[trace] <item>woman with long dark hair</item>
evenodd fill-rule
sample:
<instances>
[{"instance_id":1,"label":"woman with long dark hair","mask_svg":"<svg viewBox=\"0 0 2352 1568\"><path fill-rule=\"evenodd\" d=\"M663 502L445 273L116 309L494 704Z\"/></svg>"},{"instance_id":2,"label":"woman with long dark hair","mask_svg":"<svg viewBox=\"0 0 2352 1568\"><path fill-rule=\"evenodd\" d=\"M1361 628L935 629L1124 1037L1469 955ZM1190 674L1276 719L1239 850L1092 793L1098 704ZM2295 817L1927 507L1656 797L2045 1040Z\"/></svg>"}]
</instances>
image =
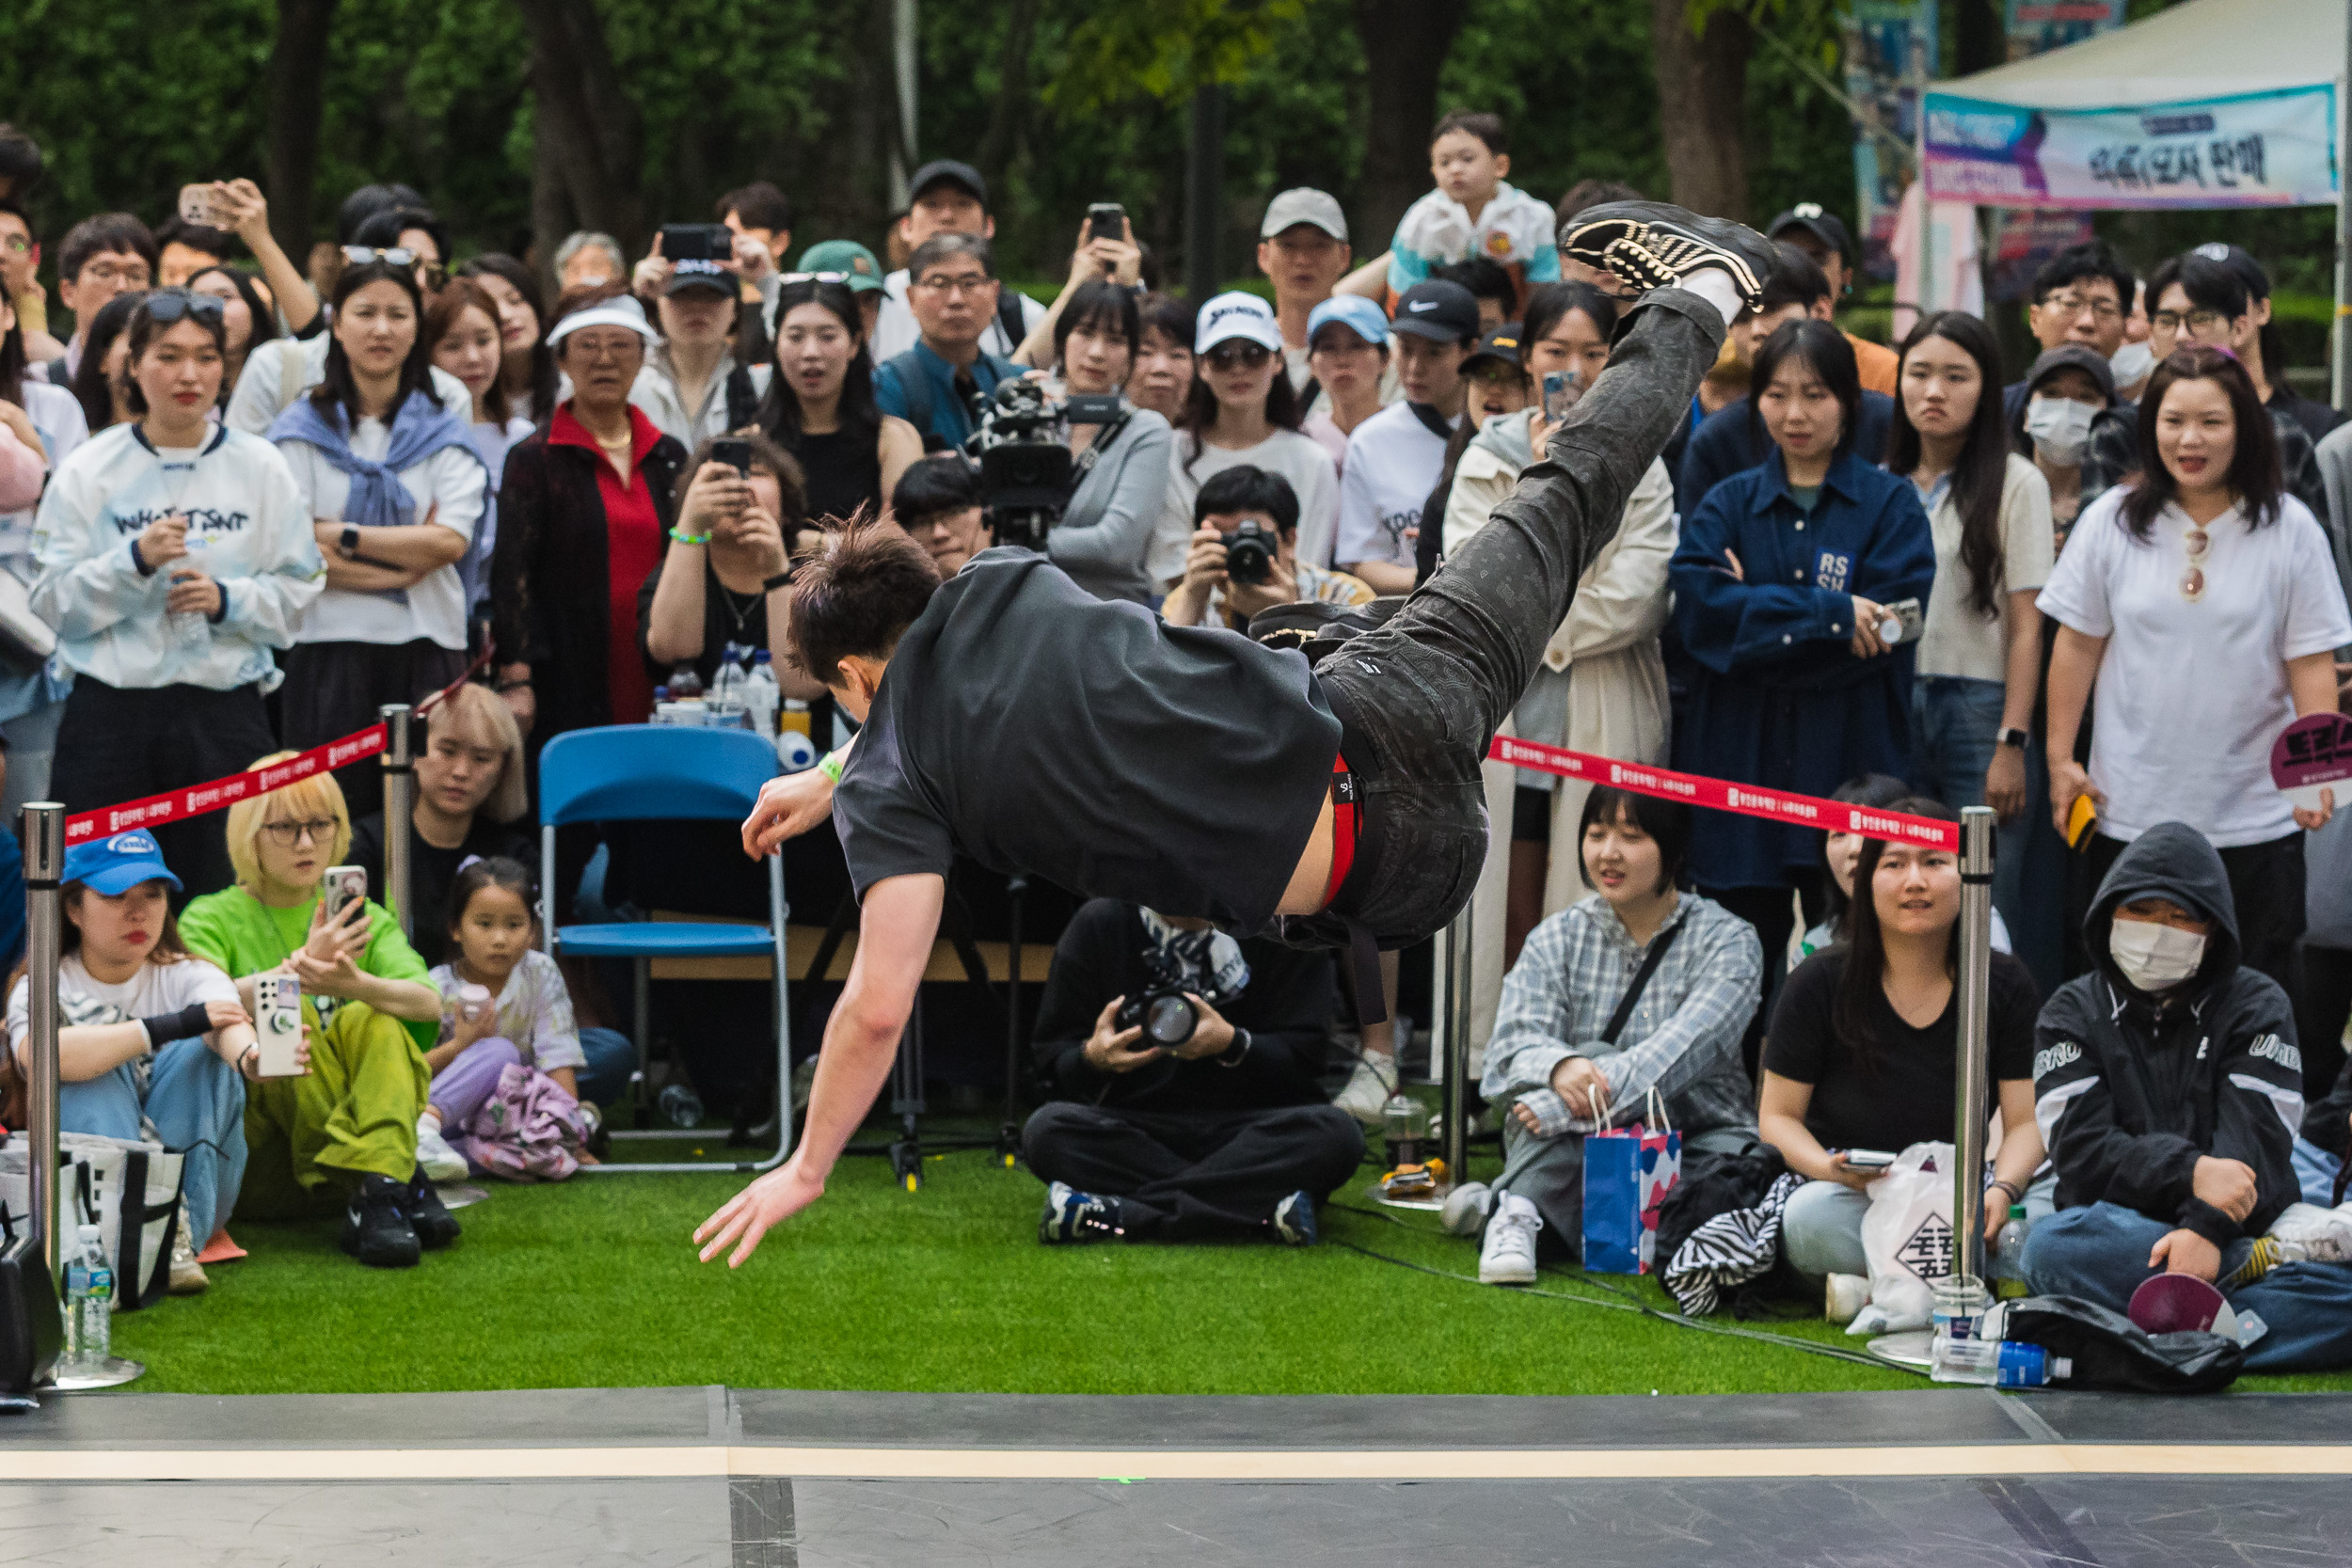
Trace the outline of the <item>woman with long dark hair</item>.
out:
<instances>
[{"instance_id":1,"label":"woman with long dark hair","mask_svg":"<svg viewBox=\"0 0 2352 1568\"><path fill-rule=\"evenodd\" d=\"M1870 838L1857 857L1848 940L1814 955L1789 975L1773 1013L1764 1055L1758 1119L1760 1133L1806 1181L1784 1210L1782 1249L1793 1267L1811 1277L1868 1273L1860 1233L1868 1183L1877 1173L1850 1164L1851 1151L1899 1152L1912 1144L1950 1139L1959 1049L1958 929L1961 879L1955 851ZM2032 1182L2044 1152L2035 1119L2031 1067L2039 998L2028 970L2009 955L1994 953L1991 961L1989 1058L2004 1135L1994 1151L1984 1230L1990 1241L2015 1202L2046 1215L2054 1203L2054 1181ZM1958 815L1936 800L1910 796L1889 809L1951 822Z\"/></svg>"},{"instance_id":2,"label":"woman with long dark hair","mask_svg":"<svg viewBox=\"0 0 2352 1568\"><path fill-rule=\"evenodd\" d=\"M472 400L468 430L486 470L489 484L482 517L467 554L458 566L469 623L481 615L489 586L489 564L496 540L496 494L510 447L532 433L532 421L516 414L503 375L503 324L497 300L472 278L459 277L437 295L425 314L424 341L434 366L462 383Z\"/></svg>"},{"instance_id":3,"label":"woman with long dark hair","mask_svg":"<svg viewBox=\"0 0 2352 1568\"><path fill-rule=\"evenodd\" d=\"M1925 317L1902 345L1886 467L1911 480L1931 517L1937 574L1925 606L1912 703L1919 791L1956 809L1990 804L2002 823L1994 897L2006 915L2017 919L2034 779L2027 755L2041 671L2042 618L2033 602L2055 561L2049 484L2033 462L2012 451L1997 391L2002 383L1998 348L1989 326L1974 315L1947 310Z\"/></svg>"},{"instance_id":4,"label":"woman with long dark hair","mask_svg":"<svg viewBox=\"0 0 2352 1568\"><path fill-rule=\"evenodd\" d=\"M1910 689L1915 643L1900 636L1893 605L1926 600L1934 580L1934 548L1928 518L1911 483L1866 462L1855 450L1862 393L1852 348L1829 322L1802 318L1778 327L1756 356L1750 415L1772 443L1764 464L1719 483L1683 527L1669 573L1676 623L1694 664L1691 697L1672 737L1674 767L1689 772L1821 797L1859 772L1910 772ZM1724 813L1701 813L1692 856L1706 895L1756 924L1767 955L1785 951L1793 923L1792 890L1815 918L1820 901L1820 846L1813 831ZM1768 1003L1777 967L1767 964Z\"/></svg>"},{"instance_id":5,"label":"woman with long dark hair","mask_svg":"<svg viewBox=\"0 0 2352 1568\"><path fill-rule=\"evenodd\" d=\"M81 405L87 430L92 434L140 417L132 405L127 335L145 293L127 293L116 295L96 312L87 329L82 333L83 350L71 384L71 391Z\"/></svg>"},{"instance_id":6,"label":"woman with long dark hair","mask_svg":"<svg viewBox=\"0 0 2352 1568\"><path fill-rule=\"evenodd\" d=\"M463 265L456 276L474 283L493 303L499 324L502 355L501 384L509 415L534 422L547 419L559 400L559 376L553 353L546 340L543 298L537 279L529 267L511 255L488 252Z\"/></svg>"},{"instance_id":7,"label":"woman with long dark hair","mask_svg":"<svg viewBox=\"0 0 2352 1568\"><path fill-rule=\"evenodd\" d=\"M282 455L262 438L214 423L227 338L218 300L169 289L129 300L128 393L135 421L100 432L56 470L41 503L33 609L58 632L57 657L75 677L57 735L51 795L74 811L91 810L239 772L276 746L262 699L281 679L271 654L288 646L324 576L310 513ZM199 818L155 829L167 860L194 895L226 885L232 873L217 826Z\"/></svg>"},{"instance_id":8,"label":"woman with long dark hair","mask_svg":"<svg viewBox=\"0 0 2352 1568\"><path fill-rule=\"evenodd\" d=\"M2332 650L2352 641L2352 619L2322 525L2283 487L2274 424L2241 364L2218 348L2181 348L2157 364L2138 408L2139 479L2110 490L2085 508L2038 604L2058 626L2048 678L2047 745L2054 820L2065 833L2079 799L2096 809L2083 888L2095 888L2124 846L2162 820L2192 826L2220 852L2236 903L2244 961L2296 993L2295 950L2305 926L2305 832L2325 825L2338 800L2331 791L2312 809L2296 807L2271 780L2271 745L2294 718L2337 710ZM2074 759L2075 739L2095 682L2096 708L2088 769Z\"/></svg>"},{"instance_id":9,"label":"woman with long dark hair","mask_svg":"<svg viewBox=\"0 0 2352 1568\"><path fill-rule=\"evenodd\" d=\"M214 264L190 275L185 285L192 292L222 300L229 347L225 386L232 389L252 350L259 344L275 340L278 335L276 313L265 304L250 275L237 269Z\"/></svg>"},{"instance_id":10,"label":"woman with long dark hair","mask_svg":"<svg viewBox=\"0 0 2352 1568\"><path fill-rule=\"evenodd\" d=\"M921 436L909 421L882 413L874 400L873 369L855 296L846 285L815 277L787 277L778 292L774 318L775 371L755 421L763 432L801 464L809 517L852 517L861 507L879 512L907 467L924 454Z\"/></svg>"},{"instance_id":11,"label":"woman with long dark hair","mask_svg":"<svg viewBox=\"0 0 2352 1568\"><path fill-rule=\"evenodd\" d=\"M1155 528L1147 567L1156 586L1166 588L1182 579L1195 527L1194 505L1201 484L1221 470L1248 465L1283 477L1300 503L1296 558L1323 569L1330 567L1338 516L1337 469L1327 451L1300 431L1301 411L1281 356L1284 343L1271 308L1256 296L1236 292L1216 296L1200 309L1195 341L1195 372L1178 425L1166 507Z\"/></svg>"},{"instance_id":12,"label":"woman with long dark hair","mask_svg":"<svg viewBox=\"0 0 2352 1568\"><path fill-rule=\"evenodd\" d=\"M326 590L306 613L289 656L282 715L285 744L301 751L367 726L385 704L413 704L455 680L467 665L468 607L459 570L485 511L488 476L468 423L441 407L432 389L421 296L411 268L378 261L345 267L334 289L330 344L321 386L280 414L270 429L313 518L317 545L326 563ZM362 816L381 805L381 769L365 762L343 771L343 792Z\"/></svg>"}]
</instances>

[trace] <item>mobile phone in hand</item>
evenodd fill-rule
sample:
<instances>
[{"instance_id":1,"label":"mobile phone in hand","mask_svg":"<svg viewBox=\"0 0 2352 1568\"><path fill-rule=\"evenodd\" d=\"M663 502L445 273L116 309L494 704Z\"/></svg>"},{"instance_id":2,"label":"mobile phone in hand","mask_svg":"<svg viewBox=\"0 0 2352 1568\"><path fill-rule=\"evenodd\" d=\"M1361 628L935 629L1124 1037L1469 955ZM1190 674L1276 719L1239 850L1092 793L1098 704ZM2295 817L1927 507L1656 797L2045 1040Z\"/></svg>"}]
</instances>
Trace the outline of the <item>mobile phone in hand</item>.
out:
<instances>
[{"instance_id":1,"label":"mobile phone in hand","mask_svg":"<svg viewBox=\"0 0 2352 1568\"><path fill-rule=\"evenodd\" d=\"M328 923L340 919L351 905L364 900L367 893L367 874L364 867L357 865L340 865L327 868L324 876Z\"/></svg>"},{"instance_id":2,"label":"mobile phone in hand","mask_svg":"<svg viewBox=\"0 0 2352 1568\"><path fill-rule=\"evenodd\" d=\"M1089 240L1108 240L1117 241L1124 238L1124 207L1118 203L1094 203L1088 208Z\"/></svg>"},{"instance_id":3,"label":"mobile phone in hand","mask_svg":"<svg viewBox=\"0 0 2352 1568\"><path fill-rule=\"evenodd\" d=\"M1887 1151L1862 1149L1849 1149L1844 1151L1844 1162L1847 1169L1867 1172L1882 1171L1891 1167L1897 1156Z\"/></svg>"},{"instance_id":4,"label":"mobile phone in hand","mask_svg":"<svg viewBox=\"0 0 2352 1568\"><path fill-rule=\"evenodd\" d=\"M1553 372L1545 373L1543 380L1543 406L1546 422L1557 424L1578 401L1581 390L1576 376L1569 372Z\"/></svg>"},{"instance_id":5,"label":"mobile phone in hand","mask_svg":"<svg viewBox=\"0 0 2352 1568\"><path fill-rule=\"evenodd\" d=\"M674 263L691 261L726 262L733 260L733 234L724 225L713 224L662 225L660 231L662 259Z\"/></svg>"},{"instance_id":6,"label":"mobile phone in hand","mask_svg":"<svg viewBox=\"0 0 2352 1568\"><path fill-rule=\"evenodd\" d=\"M301 1036L301 991L298 978L292 974L278 973L260 974L254 978L256 1007L256 1075L264 1078L281 1078L301 1075L296 1053Z\"/></svg>"},{"instance_id":7,"label":"mobile phone in hand","mask_svg":"<svg viewBox=\"0 0 2352 1568\"><path fill-rule=\"evenodd\" d=\"M752 453L748 440L735 437L724 437L712 440L710 460L735 468L739 473L747 478Z\"/></svg>"},{"instance_id":8,"label":"mobile phone in hand","mask_svg":"<svg viewBox=\"0 0 2352 1568\"><path fill-rule=\"evenodd\" d=\"M211 228L227 228L227 214L216 205L215 193L211 182L194 182L183 186L179 194L177 210L179 217L185 223Z\"/></svg>"}]
</instances>

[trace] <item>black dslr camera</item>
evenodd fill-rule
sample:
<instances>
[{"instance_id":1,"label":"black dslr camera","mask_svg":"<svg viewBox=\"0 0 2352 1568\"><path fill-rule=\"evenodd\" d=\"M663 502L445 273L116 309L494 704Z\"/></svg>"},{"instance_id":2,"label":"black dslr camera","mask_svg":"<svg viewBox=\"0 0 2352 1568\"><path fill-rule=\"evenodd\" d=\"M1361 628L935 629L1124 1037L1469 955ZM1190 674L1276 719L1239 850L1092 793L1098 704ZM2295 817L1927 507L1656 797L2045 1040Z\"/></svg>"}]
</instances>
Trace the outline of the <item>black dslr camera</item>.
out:
<instances>
[{"instance_id":1,"label":"black dslr camera","mask_svg":"<svg viewBox=\"0 0 2352 1568\"><path fill-rule=\"evenodd\" d=\"M1230 580L1236 583L1258 585L1269 582L1279 539L1275 531L1252 519L1240 522L1226 543L1226 572Z\"/></svg>"},{"instance_id":2,"label":"black dslr camera","mask_svg":"<svg viewBox=\"0 0 2352 1568\"><path fill-rule=\"evenodd\" d=\"M979 459L981 500L999 543L1043 550L1047 532L1059 518L1075 485L1077 465L1067 444L1067 426L1079 423L1110 424L1120 419L1120 399L1115 394L1073 396L1057 404L1047 399L1043 386L1034 378L1023 377L1003 382L978 411L977 428L970 444Z\"/></svg>"},{"instance_id":3,"label":"black dslr camera","mask_svg":"<svg viewBox=\"0 0 2352 1568\"><path fill-rule=\"evenodd\" d=\"M1157 950L1146 952L1145 958L1152 984L1140 995L1126 999L1115 1020L1120 1030L1141 1026L1144 1046L1173 1050L1190 1041L1200 1023L1200 1011L1186 993L1190 989ZM1196 992L1215 1004L1215 992Z\"/></svg>"}]
</instances>

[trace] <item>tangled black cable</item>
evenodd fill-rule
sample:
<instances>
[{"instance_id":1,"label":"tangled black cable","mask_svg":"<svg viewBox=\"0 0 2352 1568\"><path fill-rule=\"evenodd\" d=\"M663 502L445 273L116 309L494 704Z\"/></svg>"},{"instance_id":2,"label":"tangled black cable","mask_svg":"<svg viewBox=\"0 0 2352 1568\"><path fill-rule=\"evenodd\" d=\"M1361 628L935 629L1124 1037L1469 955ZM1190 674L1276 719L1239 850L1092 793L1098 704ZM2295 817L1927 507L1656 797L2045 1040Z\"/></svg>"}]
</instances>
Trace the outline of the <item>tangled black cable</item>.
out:
<instances>
[{"instance_id":1,"label":"tangled black cable","mask_svg":"<svg viewBox=\"0 0 2352 1568\"><path fill-rule=\"evenodd\" d=\"M1792 1336L1730 1325L1658 1310L1608 1282L1582 1274L1582 1282L1606 1291L1616 1300L1529 1286L1517 1288L1517 1293L1580 1304L1603 1309L1636 1313L1674 1325L1710 1334L1749 1339L1876 1369L1926 1375L1914 1369L1872 1355ZM1366 1258L1454 1282L1477 1286L1480 1282L1474 1277L1383 1253L1352 1242L1332 1238L1334 1243ZM1343 1204L1329 1204L1325 1207L1379 1219L1413 1232L1421 1229L1388 1212Z\"/></svg>"}]
</instances>

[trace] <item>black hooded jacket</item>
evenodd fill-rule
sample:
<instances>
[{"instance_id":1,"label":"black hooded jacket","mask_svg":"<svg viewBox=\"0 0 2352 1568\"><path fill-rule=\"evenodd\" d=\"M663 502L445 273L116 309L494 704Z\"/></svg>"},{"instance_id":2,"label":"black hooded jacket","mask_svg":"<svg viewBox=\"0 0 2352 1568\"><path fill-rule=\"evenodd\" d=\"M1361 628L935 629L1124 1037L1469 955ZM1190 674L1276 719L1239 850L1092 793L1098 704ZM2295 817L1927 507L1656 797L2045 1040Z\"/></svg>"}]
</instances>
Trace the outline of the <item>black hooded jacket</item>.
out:
<instances>
[{"instance_id":1,"label":"black hooded jacket","mask_svg":"<svg viewBox=\"0 0 2352 1568\"><path fill-rule=\"evenodd\" d=\"M2123 850L2103 882L2085 922L2086 949L2098 956L2099 970L2071 981L2054 994L2038 1020L2034 1069L2036 1117L2058 1176L2058 1207L2064 1210L2106 1200L2196 1233L2218 1246L2262 1233L2298 1195L2290 1149L2303 1113L2301 1066L2288 997L2274 980L2242 965L2233 903L2220 857L2197 831L2176 822L2152 828ZM2189 907L2211 924L2203 962L2192 979L2159 997L2127 984L2109 955L2109 929L2118 906L2152 895ZM2203 1155L2240 1160L2256 1174L2258 1203L2243 1224L2193 1195L2195 1162Z\"/></svg>"}]
</instances>

